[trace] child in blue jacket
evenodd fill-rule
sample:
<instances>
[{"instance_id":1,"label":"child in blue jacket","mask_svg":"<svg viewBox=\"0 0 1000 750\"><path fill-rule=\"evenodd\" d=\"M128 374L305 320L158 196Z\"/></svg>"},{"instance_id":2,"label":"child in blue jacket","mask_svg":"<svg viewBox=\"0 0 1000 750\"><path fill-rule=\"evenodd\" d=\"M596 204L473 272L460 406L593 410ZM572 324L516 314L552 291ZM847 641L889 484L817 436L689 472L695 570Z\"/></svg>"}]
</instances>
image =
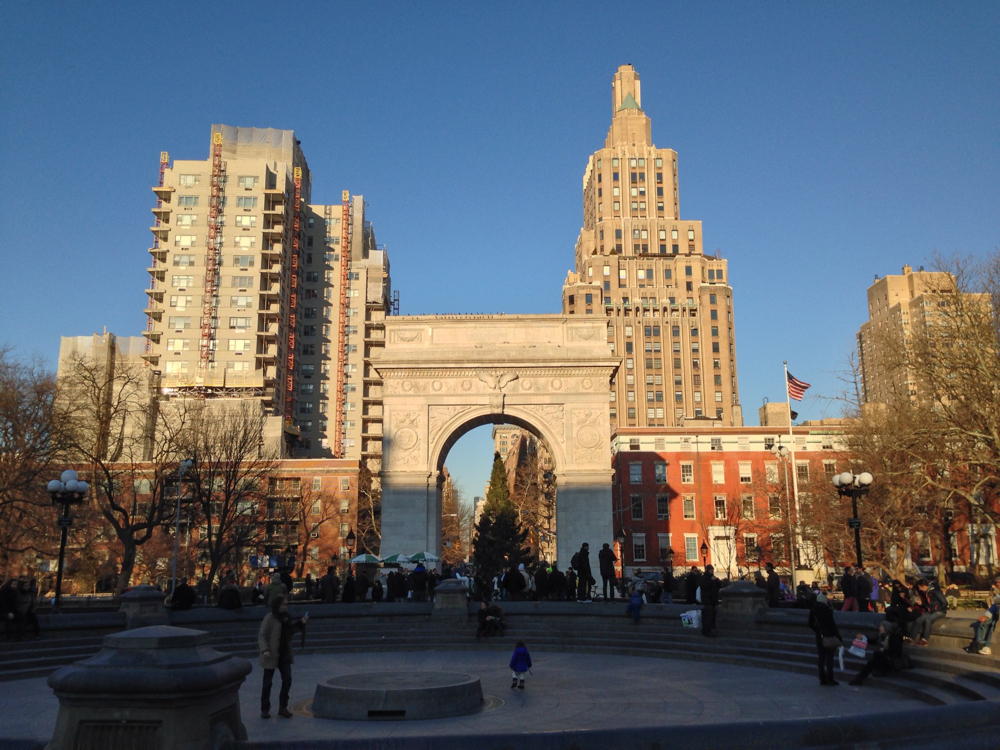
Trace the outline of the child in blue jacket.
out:
<instances>
[{"instance_id":1,"label":"child in blue jacket","mask_svg":"<svg viewBox=\"0 0 1000 750\"><path fill-rule=\"evenodd\" d=\"M524 689L525 685L524 675L532 666L531 658L523 640L518 640L515 645L515 649L511 657L509 666L512 671L512 682L511 689L515 688Z\"/></svg>"}]
</instances>

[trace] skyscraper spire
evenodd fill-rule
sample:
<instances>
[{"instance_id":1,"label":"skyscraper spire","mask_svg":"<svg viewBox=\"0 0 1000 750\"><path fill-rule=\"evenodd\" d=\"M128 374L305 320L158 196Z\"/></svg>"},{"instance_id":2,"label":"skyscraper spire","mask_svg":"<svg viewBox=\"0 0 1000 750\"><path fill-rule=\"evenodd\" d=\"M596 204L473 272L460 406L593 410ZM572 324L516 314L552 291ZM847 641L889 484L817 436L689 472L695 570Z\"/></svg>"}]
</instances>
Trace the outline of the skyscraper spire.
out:
<instances>
[{"instance_id":1,"label":"skyscraper spire","mask_svg":"<svg viewBox=\"0 0 1000 750\"><path fill-rule=\"evenodd\" d=\"M641 94L639 77L632 66L628 64L619 67L614 76L612 85L613 113L612 121L606 141L606 149L619 145L651 145L651 125L650 120L641 109Z\"/></svg>"}]
</instances>

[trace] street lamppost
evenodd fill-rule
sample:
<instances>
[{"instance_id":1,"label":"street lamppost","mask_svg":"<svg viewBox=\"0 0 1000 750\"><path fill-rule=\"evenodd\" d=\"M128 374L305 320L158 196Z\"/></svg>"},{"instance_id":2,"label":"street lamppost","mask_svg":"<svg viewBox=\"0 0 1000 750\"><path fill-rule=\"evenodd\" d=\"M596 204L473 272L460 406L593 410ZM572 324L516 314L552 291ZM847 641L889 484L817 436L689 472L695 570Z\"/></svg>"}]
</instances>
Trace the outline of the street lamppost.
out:
<instances>
[{"instance_id":1,"label":"street lamppost","mask_svg":"<svg viewBox=\"0 0 1000 750\"><path fill-rule=\"evenodd\" d=\"M873 475L866 471L856 475L849 471L833 476L832 482L838 493L842 497L846 496L852 499L853 516L848 525L854 530L858 569L863 567L860 528L861 530L861 522L858 515L858 498L867 494L873 481Z\"/></svg>"},{"instance_id":2,"label":"street lamppost","mask_svg":"<svg viewBox=\"0 0 1000 750\"><path fill-rule=\"evenodd\" d=\"M175 545L172 570L172 579L170 595L173 597L177 583L177 566L179 546L179 533L180 505L182 492L183 478L194 466L194 461L191 459L185 459L178 464L177 475L177 486L175 516ZM190 534L190 524L188 530Z\"/></svg>"},{"instance_id":3,"label":"street lamppost","mask_svg":"<svg viewBox=\"0 0 1000 750\"><path fill-rule=\"evenodd\" d=\"M793 530L792 507L792 499L789 492L788 472L787 459L789 458L790 452L788 448L779 444L771 447L771 453L778 458L783 468L786 503L788 510L789 542L789 566L793 589L797 584L796 576L797 572L796 545L796 531L798 527L798 512L795 518L795 530Z\"/></svg>"},{"instance_id":4,"label":"street lamppost","mask_svg":"<svg viewBox=\"0 0 1000 750\"><path fill-rule=\"evenodd\" d=\"M87 482L79 480L77 474L74 470L68 469L63 471L59 480L53 480L48 483L47 488L53 503L62 505L63 511L61 516L57 520L57 524L61 531L61 537L58 564L55 601L52 609L53 613L58 613L61 600L61 588L63 573L65 549L67 541L68 528L73 524L70 515L70 506L81 503L89 490L89 486Z\"/></svg>"},{"instance_id":5,"label":"street lamppost","mask_svg":"<svg viewBox=\"0 0 1000 750\"><path fill-rule=\"evenodd\" d=\"M348 550L348 559L353 558L353 553L356 546L356 535L351 527L346 538L345 543ZM349 562L349 572L353 573L353 564Z\"/></svg>"},{"instance_id":6,"label":"street lamppost","mask_svg":"<svg viewBox=\"0 0 1000 750\"><path fill-rule=\"evenodd\" d=\"M707 566L707 562L708 548L707 543L703 541L700 547L700 550L703 562L703 568Z\"/></svg>"}]
</instances>

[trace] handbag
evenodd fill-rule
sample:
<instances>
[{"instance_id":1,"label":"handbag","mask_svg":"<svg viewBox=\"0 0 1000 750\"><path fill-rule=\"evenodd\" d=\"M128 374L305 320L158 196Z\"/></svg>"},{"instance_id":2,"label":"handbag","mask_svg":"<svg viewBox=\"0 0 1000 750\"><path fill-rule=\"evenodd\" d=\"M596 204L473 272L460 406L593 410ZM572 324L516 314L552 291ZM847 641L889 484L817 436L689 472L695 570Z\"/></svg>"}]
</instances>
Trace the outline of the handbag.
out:
<instances>
[{"instance_id":1,"label":"handbag","mask_svg":"<svg viewBox=\"0 0 1000 750\"><path fill-rule=\"evenodd\" d=\"M867 637L859 633L853 641L849 651L850 654L859 658L863 658L866 656L867 646Z\"/></svg>"},{"instance_id":2,"label":"handbag","mask_svg":"<svg viewBox=\"0 0 1000 750\"><path fill-rule=\"evenodd\" d=\"M824 636L822 639L822 644L823 648L830 649L834 649L842 647L842 642L840 638L836 636Z\"/></svg>"}]
</instances>

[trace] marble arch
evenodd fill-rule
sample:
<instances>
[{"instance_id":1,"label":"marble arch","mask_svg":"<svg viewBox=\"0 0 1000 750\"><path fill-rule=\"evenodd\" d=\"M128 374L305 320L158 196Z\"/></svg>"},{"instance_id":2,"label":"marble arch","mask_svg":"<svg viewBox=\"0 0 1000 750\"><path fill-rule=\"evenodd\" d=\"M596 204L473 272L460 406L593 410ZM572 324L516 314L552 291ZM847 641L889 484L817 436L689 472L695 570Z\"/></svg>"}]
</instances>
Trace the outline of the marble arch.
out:
<instances>
[{"instance_id":1,"label":"marble arch","mask_svg":"<svg viewBox=\"0 0 1000 750\"><path fill-rule=\"evenodd\" d=\"M440 472L449 448L468 430L483 424L517 423L542 438L552 454L557 482L557 551L564 566L584 540L595 549L612 538L610 423L610 380L622 360L609 354L604 320L558 315L487 315L483 316L400 316L386 319L384 350L373 353L372 365L383 380L382 553L438 551L441 541Z\"/></svg>"}]
</instances>

